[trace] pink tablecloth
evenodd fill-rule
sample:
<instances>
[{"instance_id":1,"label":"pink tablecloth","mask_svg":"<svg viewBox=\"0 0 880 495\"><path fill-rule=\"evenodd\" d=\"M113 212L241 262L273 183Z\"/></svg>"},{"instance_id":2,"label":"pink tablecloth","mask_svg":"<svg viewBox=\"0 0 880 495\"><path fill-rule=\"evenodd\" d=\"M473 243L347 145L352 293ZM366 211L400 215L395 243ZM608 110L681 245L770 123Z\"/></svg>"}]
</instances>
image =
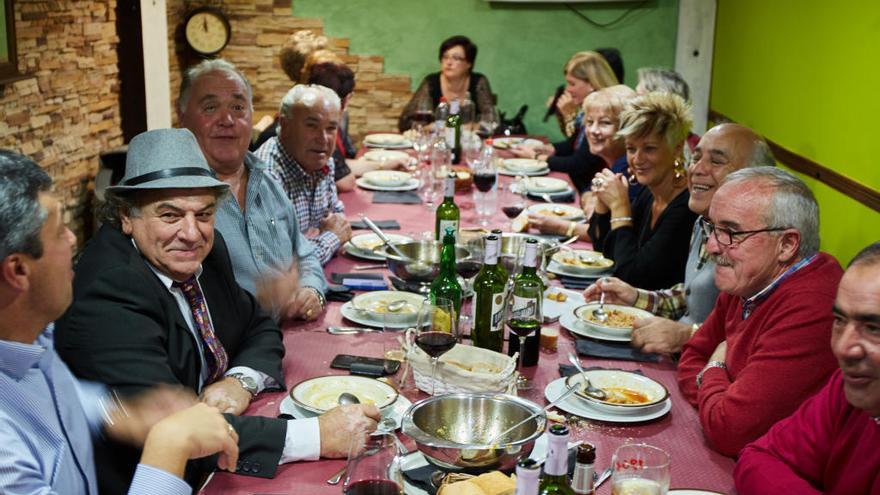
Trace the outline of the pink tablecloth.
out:
<instances>
[{"instance_id":1,"label":"pink tablecloth","mask_svg":"<svg viewBox=\"0 0 880 495\"><path fill-rule=\"evenodd\" d=\"M646 442L666 450L672 454L672 488L700 488L733 494L733 460L715 453L707 445L703 437L696 412L682 397L675 381L675 367L669 362L650 364L621 361L581 359L585 365L621 368L630 370L641 369L644 374L661 382L669 389L672 400L672 411L665 416L650 422L627 425L584 420L572 432L574 438L591 442L597 446L597 470L609 466L613 451L621 444L632 441ZM330 360L339 353L373 356L382 356L383 341L393 337L381 334L338 336L326 334L325 327L343 322L339 303L331 303L322 318L315 322L290 324L284 326L284 341L287 353L283 363L288 388L309 377L340 372L329 368ZM341 485L331 486L325 481L344 464L344 460L322 460L280 466L276 478L269 480L218 472L201 492L206 495L269 494L341 494ZM369 191L357 190L340 195L350 219L355 221L358 213L365 212L374 220L395 219L401 224L401 233L419 237L424 230L433 233L435 215L423 206L407 205L373 205ZM558 353L542 352L538 368L533 368L533 378L537 386L521 395L540 404L546 404L543 394L544 385L559 377L558 364L564 364L566 353L574 348L573 336L563 329L560 333ZM262 394L246 412L252 415L277 416L284 393ZM469 194L457 194L456 201L462 211L462 226L474 225L473 203ZM370 263L343 255L331 261L325 272L349 272L354 264ZM493 218L491 228L509 229L509 221L499 213ZM410 399L415 400L426 396L411 389L406 392ZM603 494L610 494L610 482L598 491Z\"/></svg>"}]
</instances>

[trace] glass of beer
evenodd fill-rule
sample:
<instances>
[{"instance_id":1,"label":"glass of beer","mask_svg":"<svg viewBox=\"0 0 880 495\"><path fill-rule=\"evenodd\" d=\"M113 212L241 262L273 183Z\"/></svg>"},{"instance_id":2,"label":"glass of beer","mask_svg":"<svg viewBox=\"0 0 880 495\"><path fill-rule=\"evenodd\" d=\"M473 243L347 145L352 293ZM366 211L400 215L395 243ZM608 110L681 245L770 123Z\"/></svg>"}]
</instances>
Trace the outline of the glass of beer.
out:
<instances>
[{"instance_id":1,"label":"glass of beer","mask_svg":"<svg viewBox=\"0 0 880 495\"><path fill-rule=\"evenodd\" d=\"M612 495L666 495L670 482L670 455L662 449L646 444L624 444L615 451L612 461Z\"/></svg>"}]
</instances>

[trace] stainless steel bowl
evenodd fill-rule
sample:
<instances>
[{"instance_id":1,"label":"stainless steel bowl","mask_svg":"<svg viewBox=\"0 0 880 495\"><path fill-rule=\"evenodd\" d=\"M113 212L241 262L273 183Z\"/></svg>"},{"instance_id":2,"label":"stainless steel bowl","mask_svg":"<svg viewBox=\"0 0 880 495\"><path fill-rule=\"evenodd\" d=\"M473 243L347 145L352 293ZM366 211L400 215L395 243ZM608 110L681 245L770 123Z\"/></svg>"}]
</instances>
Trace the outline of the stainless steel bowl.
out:
<instances>
[{"instance_id":1,"label":"stainless steel bowl","mask_svg":"<svg viewBox=\"0 0 880 495\"><path fill-rule=\"evenodd\" d=\"M523 255L524 251L524 245L527 238L535 238L538 242L538 258L540 266L543 269L545 265L550 259L559 249L559 243L548 239L521 233L506 233L502 235L502 242L499 260L503 267L510 273L516 268L517 259ZM483 236L471 239L467 244L468 250L483 252L482 246L485 241ZM476 243L479 248L475 249L470 247Z\"/></svg>"},{"instance_id":2,"label":"stainless steel bowl","mask_svg":"<svg viewBox=\"0 0 880 495\"><path fill-rule=\"evenodd\" d=\"M398 256L386 246L376 249L386 257L388 267L392 274L408 282L429 282L435 279L439 273L440 253L442 242L434 240L422 240L393 244L404 254L413 260L406 260ZM456 261L469 257L469 250L462 246L456 246Z\"/></svg>"},{"instance_id":3,"label":"stainless steel bowl","mask_svg":"<svg viewBox=\"0 0 880 495\"><path fill-rule=\"evenodd\" d=\"M512 469L519 458L530 453L537 438L543 433L547 418L536 403L511 395L490 393L454 393L432 397L415 403L405 414L402 421L402 432L414 440L418 448L433 465L449 470L467 470ZM488 444L495 436L531 415L540 412L538 416L520 426L506 437L518 440L498 445Z\"/></svg>"}]
</instances>

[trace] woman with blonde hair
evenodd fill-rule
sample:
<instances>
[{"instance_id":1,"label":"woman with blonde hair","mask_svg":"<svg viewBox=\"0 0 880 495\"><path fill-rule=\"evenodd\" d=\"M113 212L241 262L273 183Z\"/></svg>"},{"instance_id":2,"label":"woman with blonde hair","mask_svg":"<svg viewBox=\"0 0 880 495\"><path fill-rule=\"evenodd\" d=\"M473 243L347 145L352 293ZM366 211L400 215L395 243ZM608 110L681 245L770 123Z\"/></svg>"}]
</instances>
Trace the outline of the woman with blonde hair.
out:
<instances>
[{"instance_id":1,"label":"woman with blonde hair","mask_svg":"<svg viewBox=\"0 0 880 495\"><path fill-rule=\"evenodd\" d=\"M595 248L614 261L614 275L632 285L650 290L665 288L683 281L692 228L697 216L688 207L688 193L683 150L692 122L689 105L680 97L674 94L652 92L629 101L620 116L620 128L615 135L624 139L627 161L633 179L646 187L631 204L628 195L629 182L625 176L607 169L596 174L592 184L597 198L595 212L590 221L589 232Z\"/></svg>"},{"instance_id":2,"label":"woman with blonde hair","mask_svg":"<svg viewBox=\"0 0 880 495\"><path fill-rule=\"evenodd\" d=\"M601 167L601 160L590 154L583 130L584 113L581 108L585 98L594 91L618 84L615 74L603 56L593 51L582 51L574 54L564 66L566 85L565 91L560 97L557 103L557 115L561 115L560 125L565 131L567 139L550 145L530 146L517 146L510 150L518 157L546 160L551 170L568 173L577 190L581 192L589 190L589 182L596 169Z\"/></svg>"}]
</instances>

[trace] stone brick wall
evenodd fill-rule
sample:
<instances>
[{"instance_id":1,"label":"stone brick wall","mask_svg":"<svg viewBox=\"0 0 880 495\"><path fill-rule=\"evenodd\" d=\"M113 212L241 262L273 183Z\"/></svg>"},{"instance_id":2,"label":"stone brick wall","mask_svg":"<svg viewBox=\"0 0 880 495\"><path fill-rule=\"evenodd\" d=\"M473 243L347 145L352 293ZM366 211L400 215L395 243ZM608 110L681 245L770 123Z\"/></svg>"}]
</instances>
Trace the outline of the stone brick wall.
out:
<instances>
[{"instance_id":1,"label":"stone brick wall","mask_svg":"<svg viewBox=\"0 0 880 495\"><path fill-rule=\"evenodd\" d=\"M226 0L222 7L229 17L233 33L229 44L219 55L233 63L243 71L254 88L254 108L255 120L264 115L274 115L283 96L293 84L280 67L278 51L288 36L299 30L306 29L323 34L323 24L320 19L292 17L290 0ZM372 131L386 131L396 129L397 119L403 107L411 96L409 76L389 75L383 73L384 60L382 56L350 54L348 39L330 38L331 49L338 53L356 74L356 89L349 105L350 133L357 144L365 133ZM182 67L191 61L186 60L183 40L180 27L186 16L184 0L168 0L169 50L172 100L177 98Z\"/></svg>"},{"instance_id":2,"label":"stone brick wall","mask_svg":"<svg viewBox=\"0 0 880 495\"><path fill-rule=\"evenodd\" d=\"M56 190L66 206L65 218L82 244L91 227L90 201L99 152L122 145L118 100L119 88L116 46L118 42L115 23L115 0L28 0L15 2L15 16L19 70L32 77L0 87L0 147L16 150L31 157L54 178Z\"/></svg>"}]
</instances>

